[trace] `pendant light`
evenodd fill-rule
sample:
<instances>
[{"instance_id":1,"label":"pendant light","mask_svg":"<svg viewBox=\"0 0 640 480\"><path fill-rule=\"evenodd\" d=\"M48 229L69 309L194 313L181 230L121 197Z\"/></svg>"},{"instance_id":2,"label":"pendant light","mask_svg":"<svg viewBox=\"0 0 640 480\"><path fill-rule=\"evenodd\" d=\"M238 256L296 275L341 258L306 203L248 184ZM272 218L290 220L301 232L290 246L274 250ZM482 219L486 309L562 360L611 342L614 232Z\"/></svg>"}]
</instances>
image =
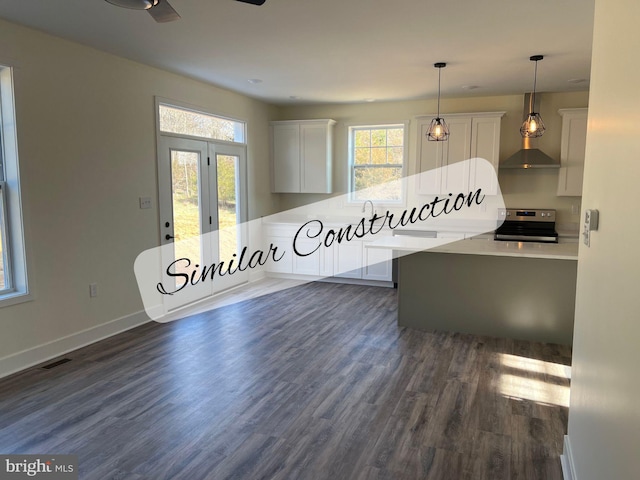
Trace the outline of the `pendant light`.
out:
<instances>
[{"instance_id":1,"label":"pendant light","mask_svg":"<svg viewBox=\"0 0 640 480\"><path fill-rule=\"evenodd\" d=\"M543 55L535 55L530 57L530 61L534 61L535 65L533 91L530 97L529 113L526 120L525 120L520 129L521 137L529 138L533 138L542 136L546 129L541 117L539 113L535 112L535 100L537 76L537 63L544 58Z\"/></svg>"},{"instance_id":2,"label":"pendant light","mask_svg":"<svg viewBox=\"0 0 640 480\"><path fill-rule=\"evenodd\" d=\"M439 62L434 64L434 67L438 69L438 89L437 112L437 117L432 120L426 136L427 136L428 141L447 141L449 136L449 129L444 119L440 117L440 105L441 69L445 67L447 63Z\"/></svg>"}]
</instances>

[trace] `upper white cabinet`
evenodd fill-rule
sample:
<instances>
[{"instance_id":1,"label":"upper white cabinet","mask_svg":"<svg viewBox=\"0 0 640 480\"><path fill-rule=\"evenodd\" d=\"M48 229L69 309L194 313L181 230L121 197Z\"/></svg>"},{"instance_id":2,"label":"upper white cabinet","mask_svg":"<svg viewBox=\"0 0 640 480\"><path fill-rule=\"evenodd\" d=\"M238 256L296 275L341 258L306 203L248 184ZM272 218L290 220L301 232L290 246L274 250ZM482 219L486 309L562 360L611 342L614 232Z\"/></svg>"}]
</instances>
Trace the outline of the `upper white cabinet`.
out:
<instances>
[{"instance_id":1,"label":"upper white cabinet","mask_svg":"<svg viewBox=\"0 0 640 480\"><path fill-rule=\"evenodd\" d=\"M479 172L469 170L469 165L455 169L439 169L472 158L484 158L492 164L496 172L499 165L500 128L501 119L505 112L484 112L480 113L452 114L443 115L450 129L449 139L444 142L427 141L426 134L433 116L421 116L417 118L418 132L417 160L418 172L424 172L438 168L435 175L421 176L416 191L421 194L435 194L475 190L477 185L485 185L484 194L496 194L498 190L497 174L490 179L478 178Z\"/></svg>"},{"instance_id":2,"label":"upper white cabinet","mask_svg":"<svg viewBox=\"0 0 640 480\"><path fill-rule=\"evenodd\" d=\"M285 121L277 121L271 122L272 149L272 191L278 193L332 193L332 172L333 128L336 122L329 119L321 120Z\"/></svg>"},{"instance_id":3,"label":"upper white cabinet","mask_svg":"<svg viewBox=\"0 0 640 480\"><path fill-rule=\"evenodd\" d=\"M557 196L582 196L582 190L586 139L587 129L587 122L588 108L575 108L573 109L562 109L558 111L562 118L561 163L558 180L558 185Z\"/></svg>"}]
</instances>

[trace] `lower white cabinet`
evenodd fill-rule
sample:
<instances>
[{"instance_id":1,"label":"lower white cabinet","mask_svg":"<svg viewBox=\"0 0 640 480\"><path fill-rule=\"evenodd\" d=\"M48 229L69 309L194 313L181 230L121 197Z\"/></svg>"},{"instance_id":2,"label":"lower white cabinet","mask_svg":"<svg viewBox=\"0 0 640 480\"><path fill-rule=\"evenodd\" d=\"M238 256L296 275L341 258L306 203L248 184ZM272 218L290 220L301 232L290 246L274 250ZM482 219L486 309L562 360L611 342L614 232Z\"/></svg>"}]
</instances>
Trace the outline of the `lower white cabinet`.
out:
<instances>
[{"instance_id":1,"label":"lower white cabinet","mask_svg":"<svg viewBox=\"0 0 640 480\"><path fill-rule=\"evenodd\" d=\"M341 278L346 278L361 279L362 275L363 257L362 253L363 249L363 242L358 240L353 240L349 242L334 244L334 276Z\"/></svg>"},{"instance_id":2,"label":"lower white cabinet","mask_svg":"<svg viewBox=\"0 0 640 480\"><path fill-rule=\"evenodd\" d=\"M325 277L332 277L334 274L334 253L335 249L333 245L329 247L322 246L320 250L319 260L320 276Z\"/></svg>"},{"instance_id":3,"label":"lower white cabinet","mask_svg":"<svg viewBox=\"0 0 640 480\"><path fill-rule=\"evenodd\" d=\"M305 275L312 275L316 276L320 275L320 249L315 251L315 252L305 256L300 256L294 252L292 256L292 272L296 274ZM304 253L313 251L313 249L317 247L317 241L309 240L298 240L297 245L300 250L299 251Z\"/></svg>"},{"instance_id":4,"label":"lower white cabinet","mask_svg":"<svg viewBox=\"0 0 640 480\"><path fill-rule=\"evenodd\" d=\"M293 255L290 246L290 238L268 235L266 238L267 244L271 244L275 247L277 247L278 255L283 255L281 259L277 262L269 261L267 264L267 271L275 273L286 273L290 274L293 273Z\"/></svg>"},{"instance_id":5,"label":"lower white cabinet","mask_svg":"<svg viewBox=\"0 0 640 480\"><path fill-rule=\"evenodd\" d=\"M392 281L392 250L375 248L367 248L367 244L371 242L364 242L363 255L363 261L364 265L362 271L362 278L366 280Z\"/></svg>"},{"instance_id":6,"label":"lower white cabinet","mask_svg":"<svg viewBox=\"0 0 640 480\"><path fill-rule=\"evenodd\" d=\"M285 275L329 278L333 277L340 278L392 282L392 254L390 250L365 247L372 241L364 241L356 239L340 243L336 242L329 247L323 245L310 255L302 256L295 253L292 247L292 240L298 227L285 224L267 225L265 233L266 245L272 244L280 252L284 252L282 259L277 262L268 262L267 267L267 272ZM298 239L296 245L300 252L310 252L318 246L318 239Z\"/></svg>"}]
</instances>

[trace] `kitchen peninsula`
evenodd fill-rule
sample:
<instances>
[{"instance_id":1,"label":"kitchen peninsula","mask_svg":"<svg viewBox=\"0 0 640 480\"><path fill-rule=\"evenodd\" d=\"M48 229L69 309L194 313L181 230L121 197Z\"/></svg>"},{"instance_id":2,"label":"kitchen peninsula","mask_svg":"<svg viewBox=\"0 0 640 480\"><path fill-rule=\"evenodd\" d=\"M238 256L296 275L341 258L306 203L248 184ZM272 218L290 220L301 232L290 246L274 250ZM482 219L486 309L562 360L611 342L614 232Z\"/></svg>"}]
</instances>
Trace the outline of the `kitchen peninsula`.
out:
<instances>
[{"instance_id":1,"label":"kitchen peninsula","mask_svg":"<svg viewBox=\"0 0 640 480\"><path fill-rule=\"evenodd\" d=\"M466 239L438 246L432 240L406 236L384 237L367 247L392 249L398 257L398 324L418 329L450 331L565 344L572 344L576 284L578 243L545 244L534 242L503 242L486 239Z\"/></svg>"}]
</instances>

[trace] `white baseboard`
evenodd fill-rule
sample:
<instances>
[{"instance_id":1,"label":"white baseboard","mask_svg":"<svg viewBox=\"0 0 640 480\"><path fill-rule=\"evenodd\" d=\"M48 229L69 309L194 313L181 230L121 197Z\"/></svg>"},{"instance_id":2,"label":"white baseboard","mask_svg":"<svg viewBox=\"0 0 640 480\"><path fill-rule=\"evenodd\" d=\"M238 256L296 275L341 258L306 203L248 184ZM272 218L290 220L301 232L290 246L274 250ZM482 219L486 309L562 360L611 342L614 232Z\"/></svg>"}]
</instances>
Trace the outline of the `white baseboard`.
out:
<instances>
[{"instance_id":1,"label":"white baseboard","mask_svg":"<svg viewBox=\"0 0 640 480\"><path fill-rule=\"evenodd\" d=\"M363 279L356 279L336 277L326 277L318 280L318 281L328 283L337 283L354 285L373 286L393 288L394 284L390 281L369 280Z\"/></svg>"},{"instance_id":2,"label":"white baseboard","mask_svg":"<svg viewBox=\"0 0 640 480\"><path fill-rule=\"evenodd\" d=\"M267 274L264 270L252 269L249 273L249 282L254 282L259 281L265 278L267 278Z\"/></svg>"},{"instance_id":3,"label":"white baseboard","mask_svg":"<svg viewBox=\"0 0 640 480\"><path fill-rule=\"evenodd\" d=\"M0 378L4 377L65 354L69 352L96 342L151 321L143 310L70 335L5 357L0 358Z\"/></svg>"},{"instance_id":4,"label":"white baseboard","mask_svg":"<svg viewBox=\"0 0 640 480\"><path fill-rule=\"evenodd\" d=\"M315 281L329 283L336 283L358 285L387 287L392 288L395 284L391 281L369 280L364 279L341 277L334 277L318 276L286 273L268 272L266 277L271 278L290 280L296 280L308 283L314 282Z\"/></svg>"},{"instance_id":5,"label":"white baseboard","mask_svg":"<svg viewBox=\"0 0 640 480\"><path fill-rule=\"evenodd\" d=\"M564 439L564 446L563 453L560 458L561 458L561 463L563 475L564 480L577 480L577 478L571 449L569 436L565 434Z\"/></svg>"}]
</instances>

